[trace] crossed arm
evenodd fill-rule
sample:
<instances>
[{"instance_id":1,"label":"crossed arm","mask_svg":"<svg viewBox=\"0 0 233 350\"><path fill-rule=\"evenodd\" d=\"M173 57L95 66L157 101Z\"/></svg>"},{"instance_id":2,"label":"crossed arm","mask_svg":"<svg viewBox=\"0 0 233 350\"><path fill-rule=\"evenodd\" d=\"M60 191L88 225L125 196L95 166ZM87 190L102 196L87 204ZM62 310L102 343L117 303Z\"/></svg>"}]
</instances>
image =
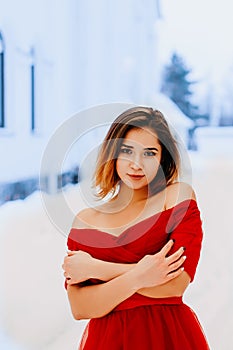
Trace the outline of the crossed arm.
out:
<instances>
[{"instance_id":1,"label":"crossed arm","mask_svg":"<svg viewBox=\"0 0 233 350\"><path fill-rule=\"evenodd\" d=\"M189 275L183 270L182 265L185 259L183 255L184 251L182 247L169 257L166 256L174 243L171 239L161 250L159 253L152 255L147 255L135 264L122 264L107 262L93 258L91 255L82 251L68 253L64 260L63 268L67 283L67 291L72 313L75 319L85 319L101 317L107 314L119 304L126 299L135 293L150 297L157 298L176 296L182 296L190 281ZM104 281L105 283L89 286L81 286L80 282L84 281L91 278L95 278Z\"/></svg>"}]
</instances>

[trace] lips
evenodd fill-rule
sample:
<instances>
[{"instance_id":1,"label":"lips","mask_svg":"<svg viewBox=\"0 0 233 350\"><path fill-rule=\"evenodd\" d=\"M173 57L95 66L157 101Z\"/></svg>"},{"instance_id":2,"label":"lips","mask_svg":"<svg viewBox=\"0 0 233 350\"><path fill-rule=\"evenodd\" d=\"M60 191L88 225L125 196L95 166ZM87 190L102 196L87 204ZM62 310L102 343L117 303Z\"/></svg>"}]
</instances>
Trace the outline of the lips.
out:
<instances>
[{"instance_id":1,"label":"lips","mask_svg":"<svg viewBox=\"0 0 233 350\"><path fill-rule=\"evenodd\" d=\"M139 175L131 174L127 174L131 179L138 180L142 179L144 176L145 175Z\"/></svg>"}]
</instances>

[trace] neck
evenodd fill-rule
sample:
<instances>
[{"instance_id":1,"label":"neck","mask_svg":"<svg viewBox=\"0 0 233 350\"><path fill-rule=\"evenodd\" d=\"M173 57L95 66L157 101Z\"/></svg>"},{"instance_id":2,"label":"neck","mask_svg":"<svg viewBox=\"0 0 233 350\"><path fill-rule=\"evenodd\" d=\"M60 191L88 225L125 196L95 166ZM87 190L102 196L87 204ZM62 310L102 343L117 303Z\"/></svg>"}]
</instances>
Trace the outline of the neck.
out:
<instances>
[{"instance_id":1,"label":"neck","mask_svg":"<svg viewBox=\"0 0 233 350\"><path fill-rule=\"evenodd\" d=\"M146 187L142 188L137 190L130 188L123 183L122 185L121 183L120 189L117 195L114 200L114 202L115 202L123 207L129 206L138 203L145 201L148 199L148 188Z\"/></svg>"}]
</instances>

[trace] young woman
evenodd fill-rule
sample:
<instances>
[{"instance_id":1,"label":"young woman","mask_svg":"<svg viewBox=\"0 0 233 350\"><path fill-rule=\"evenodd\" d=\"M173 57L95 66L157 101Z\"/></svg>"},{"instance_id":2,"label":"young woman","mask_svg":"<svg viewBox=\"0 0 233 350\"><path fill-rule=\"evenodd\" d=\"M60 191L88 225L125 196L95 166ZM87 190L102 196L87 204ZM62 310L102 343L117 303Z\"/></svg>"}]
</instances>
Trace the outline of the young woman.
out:
<instances>
[{"instance_id":1,"label":"young woman","mask_svg":"<svg viewBox=\"0 0 233 350\"><path fill-rule=\"evenodd\" d=\"M84 332L79 349L89 350L153 350L208 350L208 345L196 315L182 300L182 296L189 284L193 280L200 254L202 235L200 214L192 188L187 184L178 182L179 168L179 154L177 145L161 112L145 107L135 107L124 112L112 124L104 140L99 155L95 175L95 185L100 199L104 199L103 204L82 210L75 218L68 239L68 252L63 265L67 291L72 313L75 319L91 319Z\"/></svg>"}]
</instances>

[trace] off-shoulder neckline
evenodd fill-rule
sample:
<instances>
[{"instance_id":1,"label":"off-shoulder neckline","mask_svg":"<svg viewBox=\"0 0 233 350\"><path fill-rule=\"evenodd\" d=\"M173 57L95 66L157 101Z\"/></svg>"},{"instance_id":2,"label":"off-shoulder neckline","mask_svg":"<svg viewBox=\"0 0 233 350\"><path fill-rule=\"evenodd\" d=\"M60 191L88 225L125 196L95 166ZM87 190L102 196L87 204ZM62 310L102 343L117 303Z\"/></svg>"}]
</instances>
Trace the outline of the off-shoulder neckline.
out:
<instances>
[{"instance_id":1,"label":"off-shoulder neckline","mask_svg":"<svg viewBox=\"0 0 233 350\"><path fill-rule=\"evenodd\" d=\"M197 205L197 203L195 199L191 198L190 199L186 199L178 203L171 207L155 213L148 217L139 221L123 230L119 235L115 235L111 233L97 228L91 227L86 227L82 228L72 227L70 231L94 231L105 234L112 237L114 239L118 239L123 235L129 230L130 230L134 227L140 224L146 223L148 221L159 215L165 214L166 213L177 208L178 207L183 205L187 202L189 202L189 207L192 202L195 205Z\"/></svg>"}]
</instances>

